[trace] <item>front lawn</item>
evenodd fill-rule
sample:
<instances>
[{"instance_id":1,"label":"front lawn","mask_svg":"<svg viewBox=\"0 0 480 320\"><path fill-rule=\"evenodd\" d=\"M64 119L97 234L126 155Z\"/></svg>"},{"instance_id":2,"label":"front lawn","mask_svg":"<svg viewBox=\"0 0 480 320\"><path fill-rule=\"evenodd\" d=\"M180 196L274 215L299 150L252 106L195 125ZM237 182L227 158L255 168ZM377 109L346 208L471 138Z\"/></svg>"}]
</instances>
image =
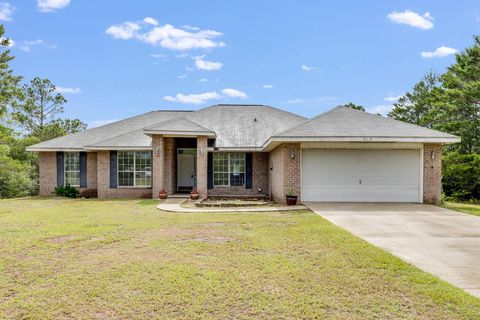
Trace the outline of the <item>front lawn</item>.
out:
<instances>
[{"instance_id":1,"label":"front lawn","mask_svg":"<svg viewBox=\"0 0 480 320\"><path fill-rule=\"evenodd\" d=\"M461 203L449 202L443 202L443 207L453 210L471 214L473 215L480 216L480 204Z\"/></svg>"},{"instance_id":2,"label":"front lawn","mask_svg":"<svg viewBox=\"0 0 480 320\"><path fill-rule=\"evenodd\" d=\"M0 200L0 318L24 319L150 319L155 318L212 319L254 318L271 319L342 318L355 319L415 318L419 319L480 319L480 300L436 278L349 234L309 211L273 213L211 214L162 212L155 209L153 201L124 201L28 199L26 200Z\"/></svg>"}]
</instances>

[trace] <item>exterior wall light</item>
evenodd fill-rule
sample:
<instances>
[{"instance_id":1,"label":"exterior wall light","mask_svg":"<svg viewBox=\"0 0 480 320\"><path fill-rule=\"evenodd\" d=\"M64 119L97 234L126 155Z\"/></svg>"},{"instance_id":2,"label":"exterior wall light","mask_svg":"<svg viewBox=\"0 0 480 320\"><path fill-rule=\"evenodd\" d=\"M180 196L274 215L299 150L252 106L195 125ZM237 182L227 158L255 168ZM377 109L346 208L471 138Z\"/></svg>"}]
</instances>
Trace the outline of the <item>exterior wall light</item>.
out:
<instances>
[{"instance_id":1,"label":"exterior wall light","mask_svg":"<svg viewBox=\"0 0 480 320\"><path fill-rule=\"evenodd\" d=\"M435 160L435 156L436 158L435 153L435 152L436 151L432 150L430 152L430 158L432 161Z\"/></svg>"},{"instance_id":2,"label":"exterior wall light","mask_svg":"<svg viewBox=\"0 0 480 320\"><path fill-rule=\"evenodd\" d=\"M290 157L291 159L295 159L296 154L294 149L290 149L289 152Z\"/></svg>"}]
</instances>

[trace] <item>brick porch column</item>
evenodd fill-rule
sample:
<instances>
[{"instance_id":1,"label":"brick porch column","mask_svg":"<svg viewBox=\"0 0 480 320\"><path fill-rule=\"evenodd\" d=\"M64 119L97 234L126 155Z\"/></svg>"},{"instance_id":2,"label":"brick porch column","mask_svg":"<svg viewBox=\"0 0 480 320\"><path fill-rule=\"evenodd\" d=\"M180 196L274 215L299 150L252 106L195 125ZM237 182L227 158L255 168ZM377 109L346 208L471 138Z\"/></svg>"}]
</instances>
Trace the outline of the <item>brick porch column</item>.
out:
<instances>
[{"instance_id":1,"label":"brick porch column","mask_svg":"<svg viewBox=\"0 0 480 320\"><path fill-rule=\"evenodd\" d=\"M208 180L207 173L208 175L207 169L208 171L207 164L208 160L207 151L207 137L203 136L199 136L197 139L197 175L196 181L197 179L197 190L201 198L206 198L208 193Z\"/></svg>"},{"instance_id":2,"label":"brick porch column","mask_svg":"<svg viewBox=\"0 0 480 320\"><path fill-rule=\"evenodd\" d=\"M165 188L164 183L164 141L163 136L159 135L152 135L152 157L153 155L152 162L152 199L159 199L159 191L163 188Z\"/></svg>"}]
</instances>

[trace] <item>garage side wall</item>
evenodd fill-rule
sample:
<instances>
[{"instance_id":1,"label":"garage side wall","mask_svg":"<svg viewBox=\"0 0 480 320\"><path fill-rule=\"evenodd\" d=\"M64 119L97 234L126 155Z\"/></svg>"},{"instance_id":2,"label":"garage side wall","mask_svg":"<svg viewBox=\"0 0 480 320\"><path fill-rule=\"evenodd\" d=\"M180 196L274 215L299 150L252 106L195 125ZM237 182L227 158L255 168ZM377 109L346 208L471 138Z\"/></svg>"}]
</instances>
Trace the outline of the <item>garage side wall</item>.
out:
<instances>
[{"instance_id":1,"label":"garage side wall","mask_svg":"<svg viewBox=\"0 0 480 320\"><path fill-rule=\"evenodd\" d=\"M283 144L279 146L270 153L270 168L271 168L269 176L270 193L273 200L278 203L285 203L285 195L290 191L300 199L301 196L300 191L300 178L301 152L299 143L290 143L288 144Z\"/></svg>"},{"instance_id":2,"label":"garage side wall","mask_svg":"<svg viewBox=\"0 0 480 320\"><path fill-rule=\"evenodd\" d=\"M441 176L442 178L441 165L442 149L441 144L424 144L423 167L424 170L423 175L423 202L429 204L435 204L441 201Z\"/></svg>"}]
</instances>

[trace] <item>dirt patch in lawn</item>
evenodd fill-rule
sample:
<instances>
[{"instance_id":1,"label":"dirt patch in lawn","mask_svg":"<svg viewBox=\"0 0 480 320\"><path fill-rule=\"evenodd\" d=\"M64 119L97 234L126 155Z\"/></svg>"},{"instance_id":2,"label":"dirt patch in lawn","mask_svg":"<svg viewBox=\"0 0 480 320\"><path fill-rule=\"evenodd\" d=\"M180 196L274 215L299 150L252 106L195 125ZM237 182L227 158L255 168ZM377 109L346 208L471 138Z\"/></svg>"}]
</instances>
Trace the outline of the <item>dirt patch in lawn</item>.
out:
<instances>
[{"instance_id":1,"label":"dirt patch in lawn","mask_svg":"<svg viewBox=\"0 0 480 320\"><path fill-rule=\"evenodd\" d=\"M60 244L71 241L77 240L81 238L81 237L74 235L65 235L67 236L63 236L53 237L45 239L46 242L54 244Z\"/></svg>"}]
</instances>

